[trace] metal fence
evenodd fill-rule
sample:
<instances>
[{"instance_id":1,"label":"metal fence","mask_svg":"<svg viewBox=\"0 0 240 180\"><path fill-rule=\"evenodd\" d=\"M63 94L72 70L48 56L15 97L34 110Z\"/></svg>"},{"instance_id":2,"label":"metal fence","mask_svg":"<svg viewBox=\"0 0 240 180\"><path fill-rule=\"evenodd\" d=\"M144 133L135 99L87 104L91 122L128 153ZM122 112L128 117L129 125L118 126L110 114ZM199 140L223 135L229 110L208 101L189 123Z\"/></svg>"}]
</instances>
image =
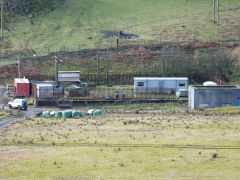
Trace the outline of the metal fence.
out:
<instances>
[{"instance_id":1,"label":"metal fence","mask_svg":"<svg viewBox=\"0 0 240 180\"><path fill-rule=\"evenodd\" d=\"M173 100L177 99L175 92L173 89L169 90L170 89L156 88L146 88L146 92L150 92L148 93L140 93L136 91L133 87L129 86L117 86L115 87L87 87L76 89L64 90L64 94L60 95L55 94L52 98L48 98L48 100L58 100L62 99L69 100L89 100L104 101L121 100L119 101L130 100L162 100L166 99Z\"/></svg>"}]
</instances>

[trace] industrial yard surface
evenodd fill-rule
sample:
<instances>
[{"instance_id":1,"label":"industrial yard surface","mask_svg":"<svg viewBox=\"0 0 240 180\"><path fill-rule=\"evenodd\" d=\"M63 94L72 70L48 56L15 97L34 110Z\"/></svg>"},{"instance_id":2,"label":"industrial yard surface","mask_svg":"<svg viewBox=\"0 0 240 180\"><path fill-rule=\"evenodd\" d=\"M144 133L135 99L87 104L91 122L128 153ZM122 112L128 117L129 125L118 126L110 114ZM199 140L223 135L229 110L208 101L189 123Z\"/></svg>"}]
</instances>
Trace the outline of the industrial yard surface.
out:
<instances>
[{"instance_id":1,"label":"industrial yard surface","mask_svg":"<svg viewBox=\"0 0 240 180\"><path fill-rule=\"evenodd\" d=\"M129 105L125 106L121 105L105 110L102 116L86 116L77 119L33 118L27 118L23 121L16 122L0 130L0 179L6 179L10 178L17 179L86 179L158 179L162 178L177 179L233 179L240 176L240 166L239 162L240 144L239 140L240 136L240 126L239 117L240 109L237 107L214 110L190 111L186 108L187 104L159 104L147 105L144 104L140 105Z\"/></svg>"}]
</instances>

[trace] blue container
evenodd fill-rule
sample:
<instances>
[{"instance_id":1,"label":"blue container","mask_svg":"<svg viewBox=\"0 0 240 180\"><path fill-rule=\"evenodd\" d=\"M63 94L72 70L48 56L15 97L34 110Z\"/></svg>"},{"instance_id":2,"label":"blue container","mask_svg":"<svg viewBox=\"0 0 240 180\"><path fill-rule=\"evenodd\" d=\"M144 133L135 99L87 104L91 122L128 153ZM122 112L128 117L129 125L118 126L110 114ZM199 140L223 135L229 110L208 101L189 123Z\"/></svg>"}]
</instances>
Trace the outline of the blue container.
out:
<instances>
[{"instance_id":1,"label":"blue container","mask_svg":"<svg viewBox=\"0 0 240 180\"><path fill-rule=\"evenodd\" d=\"M42 113L42 117L48 118L51 117L50 112L49 111L45 111Z\"/></svg>"},{"instance_id":2,"label":"blue container","mask_svg":"<svg viewBox=\"0 0 240 180\"><path fill-rule=\"evenodd\" d=\"M66 110L62 112L62 114L63 118L67 119L68 118L72 118L72 111L70 110Z\"/></svg>"},{"instance_id":3,"label":"blue container","mask_svg":"<svg viewBox=\"0 0 240 180\"><path fill-rule=\"evenodd\" d=\"M237 105L238 106L240 106L240 98L238 98Z\"/></svg>"},{"instance_id":4,"label":"blue container","mask_svg":"<svg viewBox=\"0 0 240 180\"><path fill-rule=\"evenodd\" d=\"M78 117L84 116L82 115L84 114L80 111L72 111L72 116L73 118Z\"/></svg>"},{"instance_id":5,"label":"blue container","mask_svg":"<svg viewBox=\"0 0 240 180\"><path fill-rule=\"evenodd\" d=\"M55 114L55 117L58 118L62 118L62 112L61 111L57 111Z\"/></svg>"},{"instance_id":6,"label":"blue container","mask_svg":"<svg viewBox=\"0 0 240 180\"><path fill-rule=\"evenodd\" d=\"M93 117L94 116L102 115L102 111L100 110L96 110L94 111L93 111L92 115L93 113Z\"/></svg>"}]
</instances>

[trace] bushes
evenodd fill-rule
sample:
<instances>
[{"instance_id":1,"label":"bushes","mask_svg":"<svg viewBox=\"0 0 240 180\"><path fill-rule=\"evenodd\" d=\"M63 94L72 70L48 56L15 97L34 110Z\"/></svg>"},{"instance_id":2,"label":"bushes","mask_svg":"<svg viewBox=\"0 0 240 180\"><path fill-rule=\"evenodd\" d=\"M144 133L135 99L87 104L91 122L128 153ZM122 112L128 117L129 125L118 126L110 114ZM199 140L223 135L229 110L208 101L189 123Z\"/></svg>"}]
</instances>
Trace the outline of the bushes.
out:
<instances>
[{"instance_id":1,"label":"bushes","mask_svg":"<svg viewBox=\"0 0 240 180\"><path fill-rule=\"evenodd\" d=\"M63 0L25 0L9 0L4 2L4 8L7 12L8 14L12 16L19 15L38 14L40 11L48 9L52 10L56 8L57 5L65 1Z\"/></svg>"}]
</instances>

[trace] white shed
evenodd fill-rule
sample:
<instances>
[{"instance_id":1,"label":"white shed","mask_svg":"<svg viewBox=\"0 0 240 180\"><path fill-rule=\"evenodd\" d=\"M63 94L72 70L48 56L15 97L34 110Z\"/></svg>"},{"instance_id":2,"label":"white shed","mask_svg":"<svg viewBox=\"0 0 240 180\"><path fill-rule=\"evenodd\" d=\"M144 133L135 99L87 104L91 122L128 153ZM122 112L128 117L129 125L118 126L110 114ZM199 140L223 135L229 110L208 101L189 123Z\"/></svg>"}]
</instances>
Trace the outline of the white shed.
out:
<instances>
[{"instance_id":1,"label":"white shed","mask_svg":"<svg viewBox=\"0 0 240 180\"><path fill-rule=\"evenodd\" d=\"M58 81L61 82L80 82L80 72L78 71L59 71L58 74Z\"/></svg>"},{"instance_id":2,"label":"white shed","mask_svg":"<svg viewBox=\"0 0 240 180\"><path fill-rule=\"evenodd\" d=\"M172 78L164 77L160 78L142 77L135 77L134 80L134 85L135 93L138 94L146 94L159 93L170 94L170 93L174 94L180 90L188 90L188 79L187 77L183 77L175 78L177 77Z\"/></svg>"}]
</instances>

